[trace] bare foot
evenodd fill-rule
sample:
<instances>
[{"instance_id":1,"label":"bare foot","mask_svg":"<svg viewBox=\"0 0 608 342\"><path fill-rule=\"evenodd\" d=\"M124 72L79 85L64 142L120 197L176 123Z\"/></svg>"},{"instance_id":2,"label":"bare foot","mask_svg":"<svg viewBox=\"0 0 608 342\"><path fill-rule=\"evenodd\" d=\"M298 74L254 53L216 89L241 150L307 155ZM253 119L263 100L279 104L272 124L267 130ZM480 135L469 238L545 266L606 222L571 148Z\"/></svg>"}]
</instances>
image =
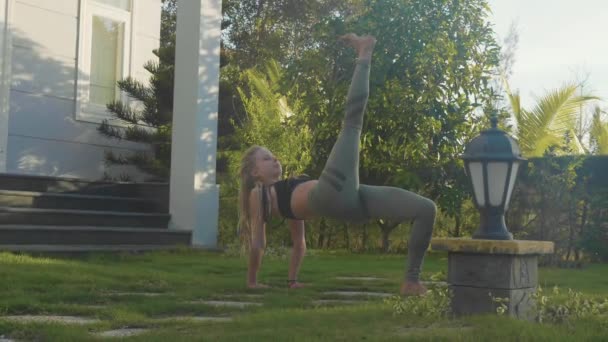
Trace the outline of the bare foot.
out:
<instances>
[{"instance_id":1,"label":"bare foot","mask_svg":"<svg viewBox=\"0 0 608 342\"><path fill-rule=\"evenodd\" d=\"M305 285L296 281L297 282L289 282L288 285L288 289L295 289L307 287Z\"/></svg>"},{"instance_id":2,"label":"bare foot","mask_svg":"<svg viewBox=\"0 0 608 342\"><path fill-rule=\"evenodd\" d=\"M258 283L254 283L256 284L247 284L247 287L250 289L267 289L271 287L269 286L264 284Z\"/></svg>"},{"instance_id":3,"label":"bare foot","mask_svg":"<svg viewBox=\"0 0 608 342\"><path fill-rule=\"evenodd\" d=\"M371 54L376 43L376 38L370 35L360 36L353 33L350 33L345 35L339 36L338 39L344 43L353 47L357 52L359 56L366 54Z\"/></svg>"},{"instance_id":4,"label":"bare foot","mask_svg":"<svg viewBox=\"0 0 608 342\"><path fill-rule=\"evenodd\" d=\"M405 281L402 285L400 289L400 294L403 296L422 296L426 294L427 290L427 288L419 282L415 282Z\"/></svg>"}]
</instances>

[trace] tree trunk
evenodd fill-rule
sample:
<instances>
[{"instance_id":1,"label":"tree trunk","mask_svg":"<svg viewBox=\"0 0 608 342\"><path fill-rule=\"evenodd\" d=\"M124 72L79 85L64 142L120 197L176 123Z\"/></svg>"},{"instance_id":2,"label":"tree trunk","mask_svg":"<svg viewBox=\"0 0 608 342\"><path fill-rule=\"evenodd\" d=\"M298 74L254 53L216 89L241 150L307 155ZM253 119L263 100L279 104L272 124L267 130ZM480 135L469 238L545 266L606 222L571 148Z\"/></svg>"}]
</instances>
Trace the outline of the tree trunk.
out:
<instances>
[{"instance_id":1,"label":"tree trunk","mask_svg":"<svg viewBox=\"0 0 608 342\"><path fill-rule=\"evenodd\" d=\"M461 231L461 225L462 221L461 218L461 214L457 214L456 216L455 214L455 224L454 237L460 237Z\"/></svg>"},{"instance_id":2,"label":"tree trunk","mask_svg":"<svg viewBox=\"0 0 608 342\"><path fill-rule=\"evenodd\" d=\"M540 212L540 239L541 241L545 240L545 199L544 192L541 191L541 195Z\"/></svg>"},{"instance_id":3,"label":"tree trunk","mask_svg":"<svg viewBox=\"0 0 608 342\"><path fill-rule=\"evenodd\" d=\"M588 216L589 202L587 198L585 198L583 202L583 211L581 217L581 221L578 233L579 238L583 236L584 232L584 229L586 225ZM581 253L580 248L574 246L575 262L577 262L578 263L581 257Z\"/></svg>"},{"instance_id":4,"label":"tree trunk","mask_svg":"<svg viewBox=\"0 0 608 342\"><path fill-rule=\"evenodd\" d=\"M571 198L571 202L569 206L568 221L569 233L567 250L566 259L567 264L570 260L570 259L574 245L576 220L575 217L577 210L577 206L574 202L576 201Z\"/></svg>"},{"instance_id":5,"label":"tree trunk","mask_svg":"<svg viewBox=\"0 0 608 342\"><path fill-rule=\"evenodd\" d=\"M319 229L319 234L317 242L317 248L322 249L323 247L324 242L325 238L326 224L325 219L321 218L320 220Z\"/></svg>"},{"instance_id":6,"label":"tree trunk","mask_svg":"<svg viewBox=\"0 0 608 342\"><path fill-rule=\"evenodd\" d=\"M332 226L329 226L327 230L327 236L326 243L325 245L327 249L331 249L333 244L333 230Z\"/></svg>"},{"instance_id":7,"label":"tree trunk","mask_svg":"<svg viewBox=\"0 0 608 342\"><path fill-rule=\"evenodd\" d=\"M388 253L390 244L389 235L390 237L390 231L382 230L382 249L383 253Z\"/></svg>"},{"instance_id":8,"label":"tree trunk","mask_svg":"<svg viewBox=\"0 0 608 342\"><path fill-rule=\"evenodd\" d=\"M367 228L367 224L363 224L361 247L361 250L365 250L367 245L368 235Z\"/></svg>"},{"instance_id":9,"label":"tree trunk","mask_svg":"<svg viewBox=\"0 0 608 342\"><path fill-rule=\"evenodd\" d=\"M347 223L343 223L343 228L345 243L345 248L348 250L350 250L350 241L348 225Z\"/></svg>"},{"instance_id":10,"label":"tree trunk","mask_svg":"<svg viewBox=\"0 0 608 342\"><path fill-rule=\"evenodd\" d=\"M383 253L388 253L390 245L390 234L398 225L398 223L393 223L378 221L378 224L381 230L382 236L382 249Z\"/></svg>"}]
</instances>

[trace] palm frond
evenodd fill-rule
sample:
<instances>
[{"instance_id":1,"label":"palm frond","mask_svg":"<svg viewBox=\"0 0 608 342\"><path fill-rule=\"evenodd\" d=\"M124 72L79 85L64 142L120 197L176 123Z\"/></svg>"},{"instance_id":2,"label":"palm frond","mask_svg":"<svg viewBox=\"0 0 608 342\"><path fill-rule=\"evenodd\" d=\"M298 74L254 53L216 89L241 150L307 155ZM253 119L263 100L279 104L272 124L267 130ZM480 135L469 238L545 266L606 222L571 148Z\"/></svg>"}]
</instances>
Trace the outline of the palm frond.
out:
<instances>
[{"instance_id":1,"label":"palm frond","mask_svg":"<svg viewBox=\"0 0 608 342\"><path fill-rule=\"evenodd\" d=\"M518 128L518 137L523 154L530 157L537 156L542 156L550 146L563 146L565 142L564 138L568 133L571 140L570 147L574 152L584 153L585 149L582 143L574 133L580 107L592 100L596 101L597 97L583 94L577 95L578 85L568 84L560 88L551 91L537 100L537 104L529 111L522 108L518 94L513 95L509 92L509 96Z\"/></svg>"},{"instance_id":2,"label":"palm frond","mask_svg":"<svg viewBox=\"0 0 608 342\"><path fill-rule=\"evenodd\" d=\"M598 108L594 114L590 133L594 146L595 153L601 155L608 155L608 122L602 121L601 116L601 112Z\"/></svg>"}]
</instances>

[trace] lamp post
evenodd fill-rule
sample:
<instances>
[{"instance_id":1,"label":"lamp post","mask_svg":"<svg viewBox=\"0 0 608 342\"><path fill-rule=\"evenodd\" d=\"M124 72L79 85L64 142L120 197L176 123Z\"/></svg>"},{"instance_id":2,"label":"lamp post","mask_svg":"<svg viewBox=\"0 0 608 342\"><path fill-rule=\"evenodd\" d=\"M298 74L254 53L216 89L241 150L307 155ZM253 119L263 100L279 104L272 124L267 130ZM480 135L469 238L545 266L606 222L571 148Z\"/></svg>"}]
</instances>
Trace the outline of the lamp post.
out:
<instances>
[{"instance_id":1,"label":"lamp post","mask_svg":"<svg viewBox=\"0 0 608 342\"><path fill-rule=\"evenodd\" d=\"M473 236L474 239L502 240L512 240L513 236L507 229L504 218L504 214L508 207L520 165L525 159L521 157L521 153L515 140L503 131L497 128L498 119L494 111L490 119L492 125L490 129L484 131L470 142L465 148L465 152L462 157L465 164L465 172L468 176L472 184L476 205L480 213L480 226Z\"/></svg>"},{"instance_id":2,"label":"lamp post","mask_svg":"<svg viewBox=\"0 0 608 342\"><path fill-rule=\"evenodd\" d=\"M484 131L467 145L463 156L465 171L472 184L475 202L480 214L480 226L471 239L465 238L434 238L430 246L435 250L448 252L448 270L447 281L452 294L451 309L454 314L459 315L496 313L499 305L495 302L495 298L507 298L500 306L510 316L532 321L536 316L534 296L538 282L538 255L554 253L554 242L513 240L505 224L504 214L507 209L519 169L524 159L515 140L497 127L497 117L494 111L491 116L491 128Z\"/></svg>"}]
</instances>

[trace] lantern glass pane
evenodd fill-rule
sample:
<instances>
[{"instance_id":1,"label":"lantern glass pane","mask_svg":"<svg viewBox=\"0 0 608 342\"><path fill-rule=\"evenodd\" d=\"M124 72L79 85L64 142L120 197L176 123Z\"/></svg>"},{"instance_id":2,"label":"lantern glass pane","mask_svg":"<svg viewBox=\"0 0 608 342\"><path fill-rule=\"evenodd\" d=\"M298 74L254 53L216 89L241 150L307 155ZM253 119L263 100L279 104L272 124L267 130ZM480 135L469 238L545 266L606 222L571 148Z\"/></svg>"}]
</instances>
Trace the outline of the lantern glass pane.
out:
<instances>
[{"instance_id":1,"label":"lantern glass pane","mask_svg":"<svg viewBox=\"0 0 608 342\"><path fill-rule=\"evenodd\" d=\"M492 206L501 206L504 193L507 189L507 176L509 164L508 162L489 162L487 166L488 168L488 175L489 197L489 204Z\"/></svg>"},{"instance_id":2,"label":"lantern glass pane","mask_svg":"<svg viewBox=\"0 0 608 342\"><path fill-rule=\"evenodd\" d=\"M508 191L505 204L505 210L507 209L509 204L512 193L516 179L518 171L519 163L520 162L516 161L513 164L511 173L509 181Z\"/></svg>"},{"instance_id":3,"label":"lantern glass pane","mask_svg":"<svg viewBox=\"0 0 608 342\"><path fill-rule=\"evenodd\" d=\"M469 176L472 182L474 191L478 206L483 207L486 205L484 187L483 166L481 162L470 162L468 166L469 170Z\"/></svg>"}]
</instances>

